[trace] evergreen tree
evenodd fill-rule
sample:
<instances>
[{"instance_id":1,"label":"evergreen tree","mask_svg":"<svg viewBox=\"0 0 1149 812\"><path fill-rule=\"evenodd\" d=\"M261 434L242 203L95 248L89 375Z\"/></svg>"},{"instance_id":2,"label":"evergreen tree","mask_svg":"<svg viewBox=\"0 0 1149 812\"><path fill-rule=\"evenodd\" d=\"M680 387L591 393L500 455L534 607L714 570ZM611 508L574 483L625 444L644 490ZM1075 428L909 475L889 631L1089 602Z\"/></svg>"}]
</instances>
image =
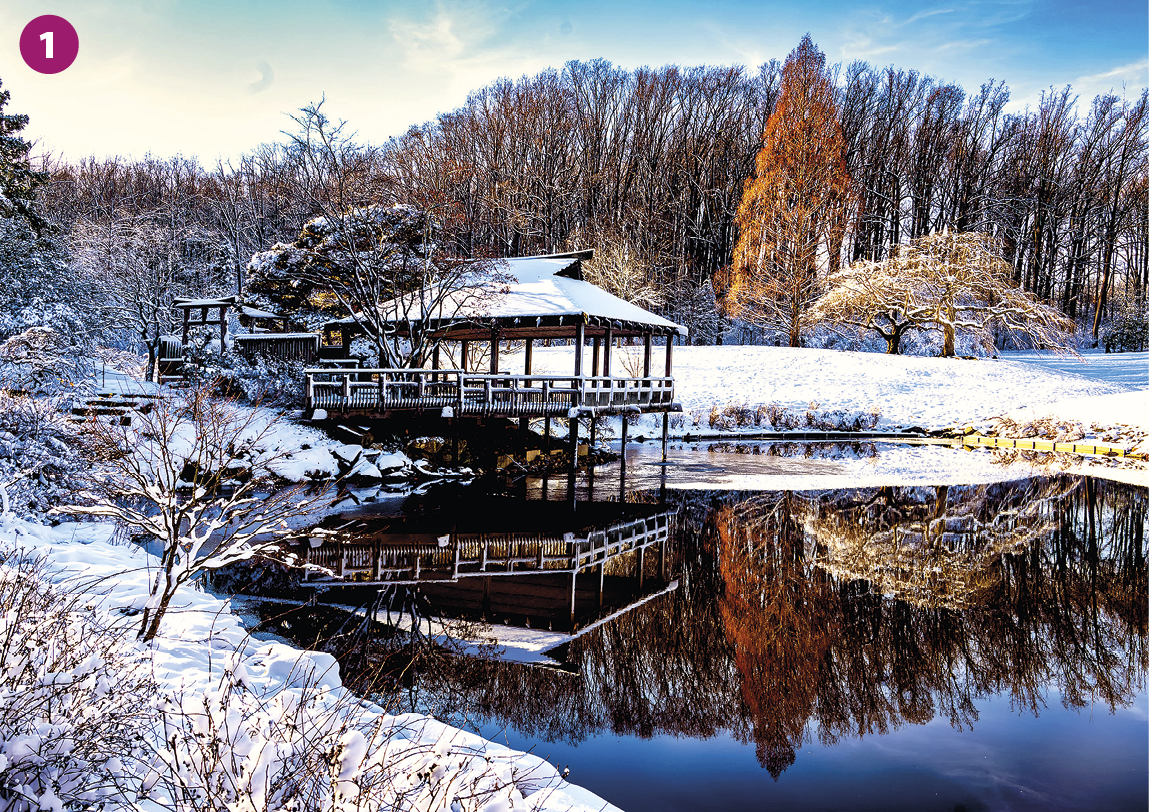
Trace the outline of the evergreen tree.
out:
<instances>
[{"instance_id":1,"label":"evergreen tree","mask_svg":"<svg viewBox=\"0 0 1149 812\"><path fill-rule=\"evenodd\" d=\"M27 115L5 113L5 107L10 97L10 91L4 90L0 80L0 217L18 217L27 221L39 235L48 225L35 208L35 189L48 181L48 173L34 171L31 167L28 156L32 145L19 136L29 120Z\"/></svg>"}]
</instances>

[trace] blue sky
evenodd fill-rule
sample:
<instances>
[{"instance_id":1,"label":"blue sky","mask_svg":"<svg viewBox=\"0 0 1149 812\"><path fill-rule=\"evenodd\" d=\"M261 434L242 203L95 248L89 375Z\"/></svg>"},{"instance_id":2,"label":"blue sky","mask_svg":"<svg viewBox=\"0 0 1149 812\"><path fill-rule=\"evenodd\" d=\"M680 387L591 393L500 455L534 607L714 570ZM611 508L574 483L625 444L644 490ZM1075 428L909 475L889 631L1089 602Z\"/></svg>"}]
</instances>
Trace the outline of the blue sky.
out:
<instances>
[{"instance_id":1,"label":"blue sky","mask_svg":"<svg viewBox=\"0 0 1149 812\"><path fill-rule=\"evenodd\" d=\"M289 113L325 94L328 110L368 140L378 142L461 104L468 93L501 76L517 77L577 59L605 58L619 65L759 64L771 58L783 59L807 31L832 62L855 60L914 69L974 89L992 78L1007 82L1015 111L1035 103L1044 89L1072 84L1085 103L1110 89L1133 96L1149 83L1149 12L1146 1L1066 2L1059 0L957 0L953 2L832 2L828 0L737 2L590 0L582 2L494 1L387 2L324 0L6 0L0 12L0 79L13 96L9 109L33 117L27 133L46 149L74 159L86 155L193 155L210 164L280 137ZM29 20L47 12L65 17L79 30L80 54L72 68L46 77L24 66L18 48L19 33Z\"/></svg>"}]
</instances>

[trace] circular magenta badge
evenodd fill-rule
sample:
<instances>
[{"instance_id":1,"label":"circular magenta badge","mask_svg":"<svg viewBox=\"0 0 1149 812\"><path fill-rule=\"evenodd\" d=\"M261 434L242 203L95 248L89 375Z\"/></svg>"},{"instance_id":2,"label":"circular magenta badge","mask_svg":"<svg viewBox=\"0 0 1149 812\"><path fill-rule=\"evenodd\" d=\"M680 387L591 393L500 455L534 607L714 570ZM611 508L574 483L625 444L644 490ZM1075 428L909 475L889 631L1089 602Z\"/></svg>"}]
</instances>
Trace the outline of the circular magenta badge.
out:
<instances>
[{"instance_id":1,"label":"circular magenta badge","mask_svg":"<svg viewBox=\"0 0 1149 812\"><path fill-rule=\"evenodd\" d=\"M34 19L25 26L20 37L20 52L27 65L38 72L46 74L54 74L62 72L74 62L78 53L78 34L72 25L62 17L51 15L43 15Z\"/></svg>"}]
</instances>

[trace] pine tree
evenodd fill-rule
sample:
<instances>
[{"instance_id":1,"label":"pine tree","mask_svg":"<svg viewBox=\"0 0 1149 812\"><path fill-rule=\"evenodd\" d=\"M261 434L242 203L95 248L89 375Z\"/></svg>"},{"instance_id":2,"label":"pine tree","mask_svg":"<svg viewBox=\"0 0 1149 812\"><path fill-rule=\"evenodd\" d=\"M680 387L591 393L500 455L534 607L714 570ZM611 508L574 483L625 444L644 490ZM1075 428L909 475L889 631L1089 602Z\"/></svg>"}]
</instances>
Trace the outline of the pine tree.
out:
<instances>
[{"instance_id":1,"label":"pine tree","mask_svg":"<svg viewBox=\"0 0 1149 812\"><path fill-rule=\"evenodd\" d=\"M29 120L27 115L5 113L4 109L10 98L10 91L4 90L0 80L0 217L19 217L28 222L39 235L48 225L35 208L35 189L48 181L48 173L34 171L31 167L28 156L32 145L19 136Z\"/></svg>"},{"instance_id":2,"label":"pine tree","mask_svg":"<svg viewBox=\"0 0 1149 812\"><path fill-rule=\"evenodd\" d=\"M739 234L725 286L727 312L734 317L780 330L788 335L790 346L800 346L807 306L817 293L819 263L836 270L842 244L850 182L845 161L845 142L825 58L807 35L784 63L779 100L766 125L753 174L746 180L736 219Z\"/></svg>"}]
</instances>

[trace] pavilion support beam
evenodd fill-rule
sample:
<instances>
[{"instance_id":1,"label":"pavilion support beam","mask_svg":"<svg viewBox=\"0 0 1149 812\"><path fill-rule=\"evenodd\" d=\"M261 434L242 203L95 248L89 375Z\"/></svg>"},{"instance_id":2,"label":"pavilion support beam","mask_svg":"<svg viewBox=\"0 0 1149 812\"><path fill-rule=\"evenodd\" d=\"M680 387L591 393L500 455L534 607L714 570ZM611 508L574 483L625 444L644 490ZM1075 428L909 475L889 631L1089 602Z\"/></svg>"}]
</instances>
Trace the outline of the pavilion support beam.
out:
<instances>
[{"instance_id":1,"label":"pavilion support beam","mask_svg":"<svg viewBox=\"0 0 1149 812\"><path fill-rule=\"evenodd\" d=\"M583 352L585 341L585 324L580 320L576 327L575 343L574 372L574 377L580 377L583 373Z\"/></svg>"},{"instance_id":2,"label":"pavilion support beam","mask_svg":"<svg viewBox=\"0 0 1149 812\"><path fill-rule=\"evenodd\" d=\"M497 328L493 328L491 332L490 347L490 374L499 374L499 337Z\"/></svg>"},{"instance_id":3,"label":"pavilion support beam","mask_svg":"<svg viewBox=\"0 0 1149 812\"><path fill-rule=\"evenodd\" d=\"M578 470L578 443L579 421L577 417L573 417L568 419L570 448L571 458L571 475Z\"/></svg>"},{"instance_id":4,"label":"pavilion support beam","mask_svg":"<svg viewBox=\"0 0 1149 812\"><path fill-rule=\"evenodd\" d=\"M183 313L182 338L181 345L186 347L188 341L189 333L190 308L182 308Z\"/></svg>"},{"instance_id":5,"label":"pavilion support beam","mask_svg":"<svg viewBox=\"0 0 1149 812\"><path fill-rule=\"evenodd\" d=\"M460 341L460 351L459 366L462 371L467 372L467 366L469 343L466 339L465 340Z\"/></svg>"},{"instance_id":6,"label":"pavilion support beam","mask_svg":"<svg viewBox=\"0 0 1149 812\"><path fill-rule=\"evenodd\" d=\"M598 377L600 368L599 364L600 358L600 353L601 337L594 337L592 340L592 364L591 373L592 377Z\"/></svg>"},{"instance_id":7,"label":"pavilion support beam","mask_svg":"<svg viewBox=\"0 0 1149 812\"><path fill-rule=\"evenodd\" d=\"M608 378L611 376L611 356L612 346L614 339L613 328L607 327L605 333L603 344L603 363L602 376Z\"/></svg>"},{"instance_id":8,"label":"pavilion support beam","mask_svg":"<svg viewBox=\"0 0 1149 812\"><path fill-rule=\"evenodd\" d=\"M219 326L220 330L220 349L221 353L226 353L227 319L227 306L219 306L219 312L220 322Z\"/></svg>"},{"instance_id":9,"label":"pavilion support beam","mask_svg":"<svg viewBox=\"0 0 1149 812\"><path fill-rule=\"evenodd\" d=\"M672 365L674 334L668 334L666 338L665 369L665 377L672 377Z\"/></svg>"},{"instance_id":10,"label":"pavilion support beam","mask_svg":"<svg viewBox=\"0 0 1149 812\"><path fill-rule=\"evenodd\" d=\"M662 461L664 464L667 460L668 431L669 425L669 412L663 412L662 419Z\"/></svg>"},{"instance_id":11,"label":"pavilion support beam","mask_svg":"<svg viewBox=\"0 0 1149 812\"><path fill-rule=\"evenodd\" d=\"M518 419L518 431L520 443L522 443L524 454L526 450L526 435L531 431L531 418L524 416ZM531 354L534 347L534 339L527 339L524 346L523 351L525 358L523 365L523 374L531 374ZM526 386L531 386L530 381L527 381Z\"/></svg>"},{"instance_id":12,"label":"pavilion support beam","mask_svg":"<svg viewBox=\"0 0 1149 812\"><path fill-rule=\"evenodd\" d=\"M643 378L649 378L651 373L652 345L652 334L646 331L643 335L644 349Z\"/></svg>"}]
</instances>

